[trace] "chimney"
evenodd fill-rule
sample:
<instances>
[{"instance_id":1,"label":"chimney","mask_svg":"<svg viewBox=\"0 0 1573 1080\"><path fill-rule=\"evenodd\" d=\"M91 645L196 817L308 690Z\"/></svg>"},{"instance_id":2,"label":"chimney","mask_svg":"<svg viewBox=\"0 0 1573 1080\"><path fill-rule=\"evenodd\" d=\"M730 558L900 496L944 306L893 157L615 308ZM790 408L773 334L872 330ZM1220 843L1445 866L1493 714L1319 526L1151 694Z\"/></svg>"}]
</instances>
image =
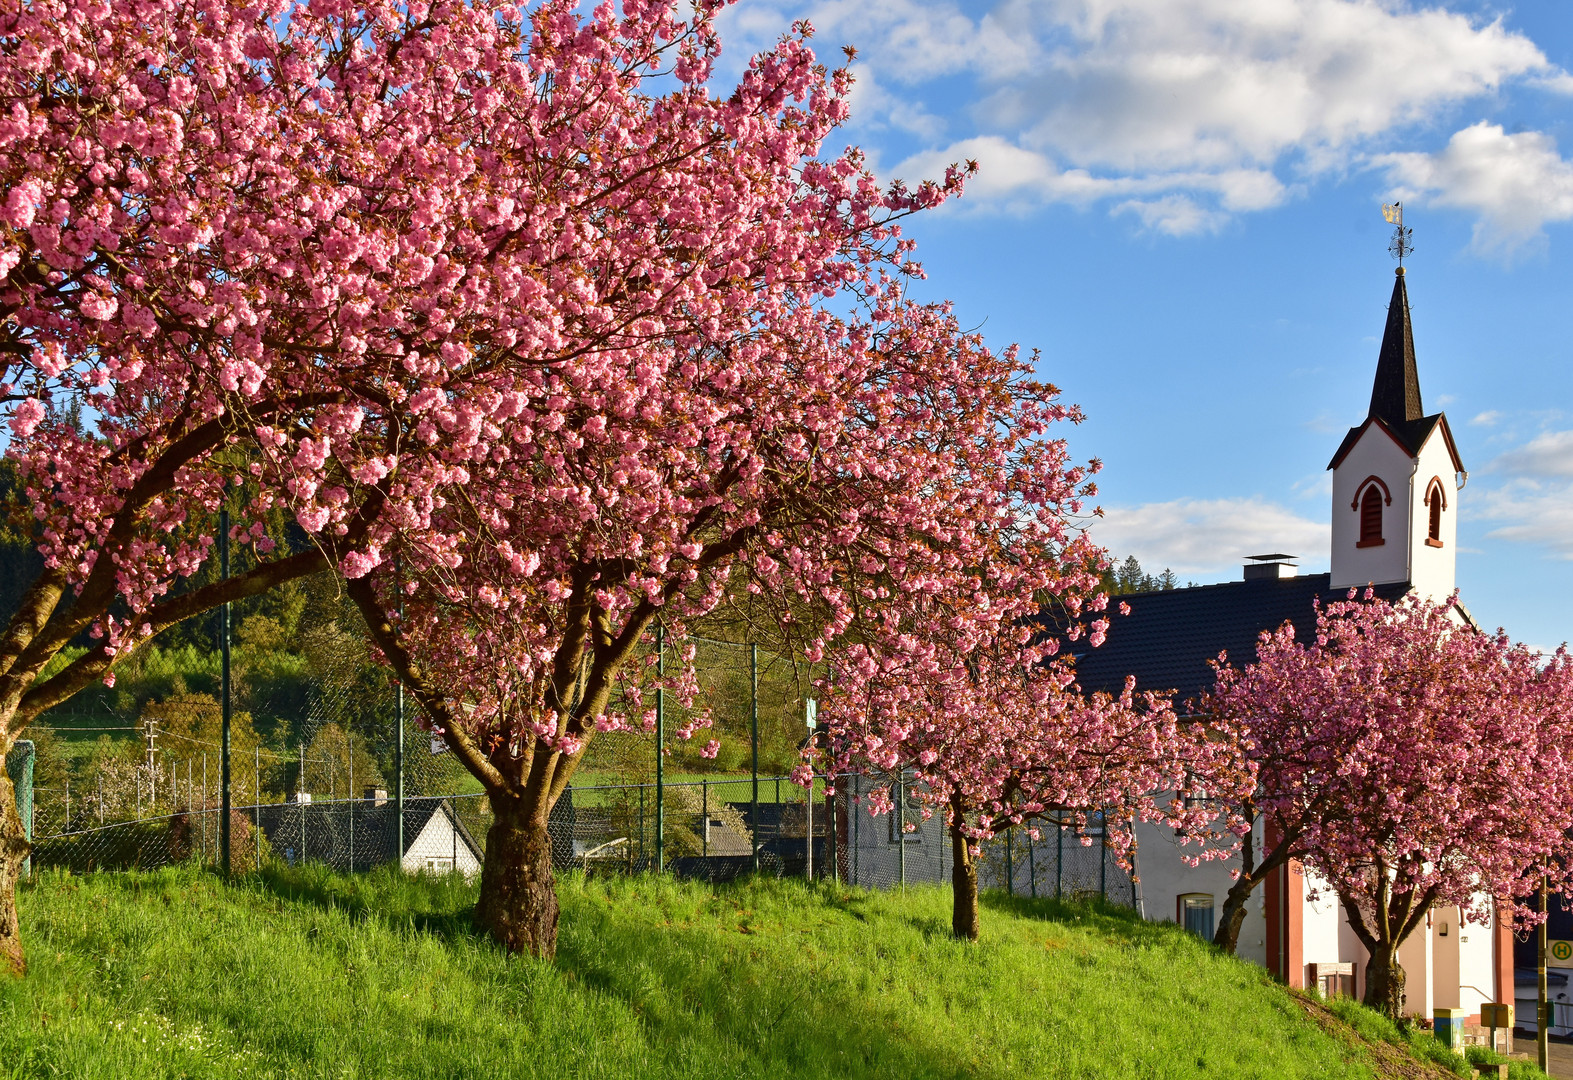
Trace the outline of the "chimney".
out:
<instances>
[{"instance_id":1,"label":"chimney","mask_svg":"<svg viewBox=\"0 0 1573 1080\"><path fill-rule=\"evenodd\" d=\"M374 807L380 807L386 805L388 798L387 790L373 787L369 787L365 789L365 800Z\"/></svg>"},{"instance_id":2,"label":"chimney","mask_svg":"<svg viewBox=\"0 0 1573 1080\"><path fill-rule=\"evenodd\" d=\"M1247 561L1244 567L1244 580L1251 581L1255 580L1289 578L1295 576L1296 565L1293 561L1297 556L1281 553L1273 553L1246 557Z\"/></svg>"}]
</instances>

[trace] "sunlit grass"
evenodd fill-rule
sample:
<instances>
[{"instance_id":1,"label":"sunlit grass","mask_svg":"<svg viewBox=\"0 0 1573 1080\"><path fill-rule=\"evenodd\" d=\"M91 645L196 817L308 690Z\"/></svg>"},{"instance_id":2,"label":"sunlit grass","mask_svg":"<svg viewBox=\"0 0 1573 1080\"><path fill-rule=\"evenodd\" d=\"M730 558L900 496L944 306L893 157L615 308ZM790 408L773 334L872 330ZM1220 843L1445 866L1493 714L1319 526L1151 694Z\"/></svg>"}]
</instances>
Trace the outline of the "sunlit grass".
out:
<instances>
[{"instance_id":1,"label":"sunlit grass","mask_svg":"<svg viewBox=\"0 0 1573 1080\"><path fill-rule=\"evenodd\" d=\"M408 879L387 872L351 879L310 868L247 878L229 886L205 873L172 870L148 875L48 876L20 897L33 971L24 982L0 984L0 1076L145 1077L729 1077L1006 1078L1366 1077L1365 1057L1308 1022L1290 996L1249 964L1222 957L1174 927L1141 923L1125 913L1042 901L988 898L981 943L960 944L949 937L949 892L935 887L880 894L768 879L715 887L651 877L563 881L561 950L554 964L503 955L470 927L473 889L454 879Z\"/></svg>"}]
</instances>

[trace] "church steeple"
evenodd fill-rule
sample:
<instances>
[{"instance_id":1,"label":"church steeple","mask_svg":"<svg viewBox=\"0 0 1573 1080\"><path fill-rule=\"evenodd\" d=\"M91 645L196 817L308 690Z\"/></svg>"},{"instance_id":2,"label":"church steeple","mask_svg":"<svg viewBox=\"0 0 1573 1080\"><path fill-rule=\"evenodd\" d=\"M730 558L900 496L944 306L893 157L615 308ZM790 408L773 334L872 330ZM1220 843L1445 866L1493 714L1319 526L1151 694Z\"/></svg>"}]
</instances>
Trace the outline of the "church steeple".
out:
<instances>
[{"instance_id":1,"label":"church steeple","mask_svg":"<svg viewBox=\"0 0 1573 1080\"><path fill-rule=\"evenodd\" d=\"M1415 593L1438 601L1452 593L1455 581L1457 499L1463 468L1444 414L1424 415L1419 383L1404 270L1400 266L1393 288L1366 420L1349 431L1329 466L1333 471L1331 586L1336 589L1362 585L1407 582ZM1406 232L1397 247L1408 253Z\"/></svg>"},{"instance_id":2,"label":"church steeple","mask_svg":"<svg viewBox=\"0 0 1573 1080\"><path fill-rule=\"evenodd\" d=\"M1397 271L1379 356L1368 416L1379 418L1395 427L1404 423L1421 419L1424 415L1419 384L1404 268L1400 266Z\"/></svg>"}]
</instances>

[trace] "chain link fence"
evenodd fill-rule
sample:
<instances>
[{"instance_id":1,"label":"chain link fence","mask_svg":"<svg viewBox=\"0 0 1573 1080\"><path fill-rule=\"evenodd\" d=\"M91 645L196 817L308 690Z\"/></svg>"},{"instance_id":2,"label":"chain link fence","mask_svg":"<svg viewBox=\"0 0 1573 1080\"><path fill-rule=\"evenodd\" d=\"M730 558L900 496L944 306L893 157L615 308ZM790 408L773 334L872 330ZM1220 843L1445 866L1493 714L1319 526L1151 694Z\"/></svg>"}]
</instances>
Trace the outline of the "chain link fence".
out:
<instances>
[{"instance_id":1,"label":"chain link fence","mask_svg":"<svg viewBox=\"0 0 1573 1080\"><path fill-rule=\"evenodd\" d=\"M747 645L691 637L654 646L643 662L673 664L686 655L697 677L683 694L670 691L620 703L628 714L649 719L630 730L597 735L551 818L555 864L596 873L659 871L720 882L750 872L835 879L871 889L951 880L951 848L942 820L922 820L920 805L899 778L817 777L811 792L788 779L809 736L811 674L805 666ZM231 694L231 869L246 871L272 860L319 863L349 873L396 861L408 872L476 874L482 865L491 813L479 783L420 725L387 669L374 662L361 637L326 619L289 640L264 621L241 621ZM84 695L73 711L50 714L29 730L35 744L24 818L33 828L33 866L82 873L220 861L222 686L213 654L189 648L158 653L123 673L121 690ZM1098 835L1044 825L1035 840L1018 829L984 846L981 884L1023 895L1102 898L1134 907L1137 889ZM871 793L892 786L896 812L874 818L866 810Z\"/></svg>"}]
</instances>

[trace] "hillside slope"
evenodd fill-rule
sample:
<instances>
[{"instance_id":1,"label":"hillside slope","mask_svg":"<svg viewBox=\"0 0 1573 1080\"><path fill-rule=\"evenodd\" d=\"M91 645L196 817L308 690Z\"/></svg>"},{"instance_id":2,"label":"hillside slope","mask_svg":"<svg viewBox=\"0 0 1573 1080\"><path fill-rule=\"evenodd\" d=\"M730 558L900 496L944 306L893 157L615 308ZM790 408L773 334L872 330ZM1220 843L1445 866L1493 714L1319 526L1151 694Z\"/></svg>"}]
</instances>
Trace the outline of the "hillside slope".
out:
<instances>
[{"instance_id":1,"label":"hillside slope","mask_svg":"<svg viewBox=\"0 0 1573 1080\"><path fill-rule=\"evenodd\" d=\"M1310 1022L1301 1004L1250 965L1221 957L1185 933L1107 911L998 897L988 900L981 943L962 945L948 938L948 892L927 887L884 895L768 880L714 888L659 879L564 881L561 952L555 965L504 956L471 933L468 916L473 890L452 881L336 877L315 871L274 873L225 886L208 874L168 871L156 874L46 877L20 899L33 968L24 983L0 983L0 1076L147 1077L533 1078L890 1078L894 1080L1153 1077L1355 1078L1376 1076L1366 1047ZM1446 1075L1415 1063L1403 1076Z\"/></svg>"}]
</instances>

